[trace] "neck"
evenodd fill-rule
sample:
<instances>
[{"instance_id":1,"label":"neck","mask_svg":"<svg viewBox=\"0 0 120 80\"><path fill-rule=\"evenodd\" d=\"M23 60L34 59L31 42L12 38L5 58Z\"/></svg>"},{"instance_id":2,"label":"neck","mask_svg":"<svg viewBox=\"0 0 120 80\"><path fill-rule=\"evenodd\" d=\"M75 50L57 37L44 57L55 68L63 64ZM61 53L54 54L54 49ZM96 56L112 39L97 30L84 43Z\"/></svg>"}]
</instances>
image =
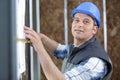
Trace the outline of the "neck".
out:
<instances>
[{"instance_id":1,"label":"neck","mask_svg":"<svg viewBox=\"0 0 120 80\"><path fill-rule=\"evenodd\" d=\"M78 39L74 38L74 47L77 47L83 44L87 41L93 37L94 36L90 37L87 39Z\"/></svg>"},{"instance_id":2,"label":"neck","mask_svg":"<svg viewBox=\"0 0 120 80\"><path fill-rule=\"evenodd\" d=\"M83 40L74 39L74 47L77 47L83 44L85 41Z\"/></svg>"}]
</instances>

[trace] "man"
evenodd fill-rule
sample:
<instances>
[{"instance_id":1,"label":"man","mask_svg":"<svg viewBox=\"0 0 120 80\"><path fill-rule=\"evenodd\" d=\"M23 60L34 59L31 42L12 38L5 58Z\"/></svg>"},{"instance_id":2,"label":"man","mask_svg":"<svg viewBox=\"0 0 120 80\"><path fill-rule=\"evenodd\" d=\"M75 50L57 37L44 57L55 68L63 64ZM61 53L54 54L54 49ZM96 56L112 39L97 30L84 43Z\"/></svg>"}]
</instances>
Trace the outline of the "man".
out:
<instances>
[{"instance_id":1,"label":"man","mask_svg":"<svg viewBox=\"0 0 120 80\"><path fill-rule=\"evenodd\" d=\"M71 43L70 43L68 47L64 45L62 45L49 38L43 34L39 34L37 33L33 30L27 27L24 28L24 31L26 35L26 38L28 38L31 40L32 44L40 59L41 64L43 71L45 75L48 80L102 80L109 80L111 76L112 70L112 65L109 59L109 57L99 43L95 36L97 32L100 27L100 13L98 8L93 3L89 2L85 2L81 4L76 8L72 10L72 19L73 19L71 31L74 39L75 40ZM54 53L55 56L60 59L64 59L64 64L62 70L62 72L57 68L51 59L46 50L47 49L50 53Z\"/></svg>"}]
</instances>

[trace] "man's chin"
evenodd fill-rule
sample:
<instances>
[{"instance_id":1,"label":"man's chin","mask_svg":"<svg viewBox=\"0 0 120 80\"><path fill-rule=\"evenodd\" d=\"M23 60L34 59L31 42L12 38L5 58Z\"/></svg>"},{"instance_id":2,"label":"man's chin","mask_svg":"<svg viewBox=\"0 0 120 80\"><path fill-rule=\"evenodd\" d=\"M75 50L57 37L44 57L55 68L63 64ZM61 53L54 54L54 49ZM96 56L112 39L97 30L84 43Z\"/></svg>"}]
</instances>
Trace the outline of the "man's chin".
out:
<instances>
[{"instance_id":1,"label":"man's chin","mask_svg":"<svg viewBox=\"0 0 120 80\"><path fill-rule=\"evenodd\" d=\"M74 38L80 40L84 38L81 36L75 36Z\"/></svg>"}]
</instances>

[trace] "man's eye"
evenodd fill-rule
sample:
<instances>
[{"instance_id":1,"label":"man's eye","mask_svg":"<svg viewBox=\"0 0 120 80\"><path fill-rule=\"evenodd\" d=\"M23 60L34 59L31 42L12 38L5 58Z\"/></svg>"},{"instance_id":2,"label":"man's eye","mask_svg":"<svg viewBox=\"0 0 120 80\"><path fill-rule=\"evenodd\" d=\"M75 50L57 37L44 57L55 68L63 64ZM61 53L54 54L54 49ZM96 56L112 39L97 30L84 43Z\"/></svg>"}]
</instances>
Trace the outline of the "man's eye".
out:
<instances>
[{"instance_id":1,"label":"man's eye","mask_svg":"<svg viewBox=\"0 0 120 80\"><path fill-rule=\"evenodd\" d=\"M78 19L74 19L75 22L79 22L79 20Z\"/></svg>"},{"instance_id":2,"label":"man's eye","mask_svg":"<svg viewBox=\"0 0 120 80\"><path fill-rule=\"evenodd\" d=\"M84 20L83 21L84 24L89 24L90 22L90 20L86 19Z\"/></svg>"}]
</instances>

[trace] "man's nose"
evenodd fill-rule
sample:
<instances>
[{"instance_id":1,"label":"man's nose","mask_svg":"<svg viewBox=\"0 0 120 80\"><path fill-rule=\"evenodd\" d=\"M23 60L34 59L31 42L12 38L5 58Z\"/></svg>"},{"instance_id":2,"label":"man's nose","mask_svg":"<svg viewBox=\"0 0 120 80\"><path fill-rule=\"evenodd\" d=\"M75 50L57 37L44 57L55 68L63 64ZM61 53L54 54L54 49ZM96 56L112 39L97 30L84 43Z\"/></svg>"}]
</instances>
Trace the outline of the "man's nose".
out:
<instances>
[{"instance_id":1,"label":"man's nose","mask_svg":"<svg viewBox=\"0 0 120 80\"><path fill-rule=\"evenodd\" d=\"M78 27L81 27L85 24L81 21L79 21L77 24Z\"/></svg>"}]
</instances>

